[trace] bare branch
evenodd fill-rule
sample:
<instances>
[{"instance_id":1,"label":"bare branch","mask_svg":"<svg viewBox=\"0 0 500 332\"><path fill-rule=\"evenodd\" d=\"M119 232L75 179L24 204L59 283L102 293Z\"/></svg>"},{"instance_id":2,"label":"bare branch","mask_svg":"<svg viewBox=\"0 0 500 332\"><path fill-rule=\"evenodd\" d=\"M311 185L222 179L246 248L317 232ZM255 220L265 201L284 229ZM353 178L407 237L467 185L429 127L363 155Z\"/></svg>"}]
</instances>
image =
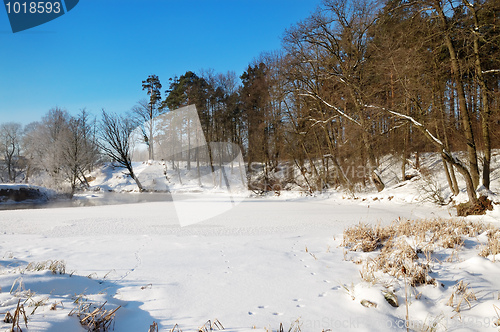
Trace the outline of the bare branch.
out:
<instances>
[{"instance_id":1,"label":"bare branch","mask_svg":"<svg viewBox=\"0 0 500 332\"><path fill-rule=\"evenodd\" d=\"M332 105L317 95L312 93L312 92L307 91L306 93L299 93L300 96L304 96L309 97L316 99L320 101L328 107L332 108L334 110L342 116L361 127L362 127L361 123L356 120L348 115L336 106Z\"/></svg>"}]
</instances>

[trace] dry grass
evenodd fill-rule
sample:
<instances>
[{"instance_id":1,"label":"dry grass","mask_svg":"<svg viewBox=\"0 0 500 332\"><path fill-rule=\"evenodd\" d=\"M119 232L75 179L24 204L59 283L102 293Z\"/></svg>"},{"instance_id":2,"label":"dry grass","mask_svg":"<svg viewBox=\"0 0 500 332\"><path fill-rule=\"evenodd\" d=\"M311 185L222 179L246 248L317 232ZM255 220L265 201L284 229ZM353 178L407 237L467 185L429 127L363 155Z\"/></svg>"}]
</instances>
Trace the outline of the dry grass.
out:
<instances>
[{"instance_id":1,"label":"dry grass","mask_svg":"<svg viewBox=\"0 0 500 332\"><path fill-rule=\"evenodd\" d=\"M85 327L88 331L93 332L104 332L109 330L114 319L116 312L121 306L119 306L114 309L110 310L106 310L104 306L108 302L106 302L98 307L91 303L82 303L75 309L71 310L68 316L76 315L80 320L80 324Z\"/></svg>"},{"instance_id":2,"label":"dry grass","mask_svg":"<svg viewBox=\"0 0 500 332\"><path fill-rule=\"evenodd\" d=\"M15 281L14 279L13 285L11 287L10 294L16 297L24 297L29 298L33 296L34 294L30 289L26 289L22 277L18 277Z\"/></svg>"},{"instance_id":3,"label":"dry grass","mask_svg":"<svg viewBox=\"0 0 500 332\"><path fill-rule=\"evenodd\" d=\"M447 205L443 196L442 189L437 181L434 177L432 172L428 168L421 167L420 171L423 182L422 184L418 186L418 190L423 201L428 201L440 205Z\"/></svg>"},{"instance_id":4,"label":"dry grass","mask_svg":"<svg viewBox=\"0 0 500 332\"><path fill-rule=\"evenodd\" d=\"M59 302L55 302L50 306L50 310L53 311L57 310L58 303L63 309L64 307L64 306L62 302L60 300Z\"/></svg>"},{"instance_id":5,"label":"dry grass","mask_svg":"<svg viewBox=\"0 0 500 332\"><path fill-rule=\"evenodd\" d=\"M171 332L181 332L183 331L179 328L178 324L175 324L173 328L168 331Z\"/></svg>"},{"instance_id":6,"label":"dry grass","mask_svg":"<svg viewBox=\"0 0 500 332\"><path fill-rule=\"evenodd\" d=\"M435 280L429 276L430 268L428 263L424 264L418 261L418 256L415 249L410 246L404 239L400 238L390 242L382 248L381 253L373 260L374 264L372 266L375 270L379 270L392 276L398 278L407 277L409 285L414 286L422 284L435 284Z\"/></svg>"},{"instance_id":7,"label":"dry grass","mask_svg":"<svg viewBox=\"0 0 500 332\"><path fill-rule=\"evenodd\" d=\"M27 266L23 271L23 273L27 271L43 271L47 270L52 272L54 274L65 274L66 272L66 264L64 261L54 260L46 260L48 261L36 262L32 262L27 265Z\"/></svg>"},{"instance_id":8,"label":"dry grass","mask_svg":"<svg viewBox=\"0 0 500 332\"><path fill-rule=\"evenodd\" d=\"M224 327L218 319L212 320L214 321L209 320L203 325L196 330L196 332L206 332L224 330L226 329ZM159 332L159 325L155 322L153 322L153 323L149 328L148 332ZM172 328L167 331L169 332L182 332L179 325L175 324Z\"/></svg>"},{"instance_id":9,"label":"dry grass","mask_svg":"<svg viewBox=\"0 0 500 332\"><path fill-rule=\"evenodd\" d=\"M154 320L152 325L150 325L148 332L159 332L159 328L157 323Z\"/></svg>"},{"instance_id":10,"label":"dry grass","mask_svg":"<svg viewBox=\"0 0 500 332\"><path fill-rule=\"evenodd\" d=\"M460 220L448 220L438 219L413 221L400 219L387 227L375 226L361 224L348 228L344 232L342 245L352 251L359 251L368 252L373 251L385 246L390 240L401 236L412 237L419 242L426 242L439 245L445 248L452 248L463 243L461 237L466 236L471 237L476 236L488 229L488 226L482 223Z\"/></svg>"},{"instance_id":11,"label":"dry grass","mask_svg":"<svg viewBox=\"0 0 500 332\"><path fill-rule=\"evenodd\" d=\"M486 257L490 255L497 255L500 251L500 229L495 229L497 230L490 229L487 233L488 241L486 245L482 248L479 254L480 256L485 257Z\"/></svg>"},{"instance_id":12,"label":"dry grass","mask_svg":"<svg viewBox=\"0 0 500 332\"><path fill-rule=\"evenodd\" d=\"M435 284L435 280L429 276L432 253L436 247L441 247L447 249L455 249L452 255L464 244L463 237L474 237L486 231L490 227L483 223L451 219L453 220L438 219L413 221L401 219L385 227L360 224L349 228L344 231L343 245L349 250L368 252L381 250L377 256L367 261L360 271L361 279L373 284L378 281L375 272L380 271L396 278L406 278L409 286L417 286L423 284ZM500 252L500 229L494 232L490 229L489 238L489 243L483 251L485 255ZM420 259L419 254L423 254L426 259Z\"/></svg>"},{"instance_id":13,"label":"dry grass","mask_svg":"<svg viewBox=\"0 0 500 332\"><path fill-rule=\"evenodd\" d=\"M218 319L213 320L215 321L208 320L203 326L198 329L198 332L207 332L217 330L224 330L224 328L223 326Z\"/></svg>"},{"instance_id":14,"label":"dry grass","mask_svg":"<svg viewBox=\"0 0 500 332\"><path fill-rule=\"evenodd\" d=\"M368 252L376 250L385 246L394 239L403 236L408 237L412 237L416 242L430 244L434 244L446 248L452 248L463 243L462 236L474 237L491 228L483 223L463 220L450 219L452 220L439 219L412 221L400 219L390 225L383 227L379 225L374 226L361 224L348 228L344 231L344 236L342 245L352 251L360 251Z\"/></svg>"},{"instance_id":15,"label":"dry grass","mask_svg":"<svg viewBox=\"0 0 500 332\"><path fill-rule=\"evenodd\" d=\"M484 196L479 196L477 203L473 205L470 202L458 204L456 207L458 216L479 215L484 215L488 211L493 210L493 206L491 200Z\"/></svg>"},{"instance_id":16,"label":"dry grass","mask_svg":"<svg viewBox=\"0 0 500 332\"><path fill-rule=\"evenodd\" d=\"M25 310L23 304L21 304L21 300L19 300L14 315L10 314L10 312L7 312L5 316L3 321L8 324L12 324L11 328L7 331L15 332L13 331L23 331L20 327L20 325L21 319L22 317L26 327L27 329L27 324L28 322Z\"/></svg>"},{"instance_id":17,"label":"dry grass","mask_svg":"<svg viewBox=\"0 0 500 332\"><path fill-rule=\"evenodd\" d=\"M472 307L471 302L477 300L474 291L470 287L468 283L467 284L461 281L454 286L455 292L451 295L449 301L448 299L447 305L453 307L455 312L460 313L463 304L467 304L469 309Z\"/></svg>"},{"instance_id":18,"label":"dry grass","mask_svg":"<svg viewBox=\"0 0 500 332\"><path fill-rule=\"evenodd\" d=\"M494 322L494 326L500 326L500 316L499 312L500 308L498 308L494 303L493 305L496 315L497 316L495 321Z\"/></svg>"},{"instance_id":19,"label":"dry grass","mask_svg":"<svg viewBox=\"0 0 500 332\"><path fill-rule=\"evenodd\" d=\"M381 228L379 225L374 228L369 225L361 223L353 227L346 229L344 232L343 242L342 245L353 251L357 251L370 252L379 249L387 239L389 239L392 235L389 230L385 228Z\"/></svg>"},{"instance_id":20,"label":"dry grass","mask_svg":"<svg viewBox=\"0 0 500 332\"><path fill-rule=\"evenodd\" d=\"M301 324L299 319L298 319L292 323L287 331L288 332L301 332ZM282 323L280 323L280 326L277 332L286 332ZM327 331L322 330L325 332Z\"/></svg>"},{"instance_id":21,"label":"dry grass","mask_svg":"<svg viewBox=\"0 0 500 332\"><path fill-rule=\"evenodd\" d=\"M28 307L34 307L34 308L30 314L30 315L34 315L36 311L39 307L43 307L48 303L49 299L49 297L48 296L35 300L33 296L30 296L24 303L24 304L28 303Z\"/></svg>"}]
</instances>

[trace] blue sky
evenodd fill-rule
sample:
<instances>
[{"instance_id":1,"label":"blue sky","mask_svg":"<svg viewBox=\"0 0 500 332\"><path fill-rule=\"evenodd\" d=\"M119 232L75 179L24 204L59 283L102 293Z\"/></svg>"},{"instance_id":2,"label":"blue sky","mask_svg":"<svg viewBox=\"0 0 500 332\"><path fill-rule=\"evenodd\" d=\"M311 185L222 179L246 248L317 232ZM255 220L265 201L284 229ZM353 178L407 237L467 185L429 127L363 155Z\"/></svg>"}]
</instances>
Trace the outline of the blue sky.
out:
<instances>
[{"instance_id":1,"label":"blue sky","mask_svg":"<svg viewBox=\"0 0 500 332\"><path fill-rule=\"evenodd\" d=\"M0 60L0 122L16 121L25 124L40 119L50 108L58 106L66 109L73 114L84 108L97 115L101 108L116 112L126 112L139 100L147 96L141 89L141 81L151 74L157 74L166 89L169 77L183 74L188 70L197 71L211 68L218 72L235 71L239 77L249 63L263 51L270 51L280 48L282 35L286 28L306 17L315 9L321 0L81 0L73 10L55 20L34 28L13 34L4 8L0 8Z\"/></svg>"}]
</instances>

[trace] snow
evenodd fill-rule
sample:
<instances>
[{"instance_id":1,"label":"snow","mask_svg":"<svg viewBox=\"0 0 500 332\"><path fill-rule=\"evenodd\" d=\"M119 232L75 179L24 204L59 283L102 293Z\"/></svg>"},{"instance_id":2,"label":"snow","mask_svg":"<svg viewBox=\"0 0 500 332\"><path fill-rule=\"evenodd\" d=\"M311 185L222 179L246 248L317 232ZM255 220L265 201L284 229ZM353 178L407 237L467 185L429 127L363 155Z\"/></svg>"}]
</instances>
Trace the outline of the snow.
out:
<instances>
[{"instance_id":1,"label":"snow","mask_svg":"<svg viewBox=\"0 0 500 332\"><path fill-rule=\"evenodd\" d=\"M20 298L24 304L29 319L27 328L20 322L23 331L85 331L75 316L67 315L79 305L74 301L92 302L109 310L119 307L113 324L115 332L145 331L156 321L160 331L169 331L177 324L184 331L195 331L209 320L219 320L227 331L277 331L282 322L285 331L297 321L303 331L405 331L406 311L403 280L385 279L387 283L370 284L360 279L360 266L355 261L372 257L374 253L350 252L341 246L343 229L361 223L387 225L400 219L453 218L455 214L450 206L438 206L427 200L418 188L426 183L420 178L404 181L398 180L400 166L395 158L386 158L379 169L387 187L380 194L367 190L353 194L332 191L312 196L299 192L281 192L279 196L257 197L240 192L228 197L222 188L206 185L200 187L185 167L181 167L183 185L175 181L175 173L168 173L170 180L148 175L148 168L161 166L153 163L136 165L148 186L167 187L177 198L158 193L125 193L131 197L157 197L158 201L122 204L27 210L0 211L0 312L14 311ZM493 331L498 317L494 307L499 305L500 279L500 255L483 258L477 254L488 238L484 233L466 240L460 250L437 248L433 254L444 259L432 263L432 277L437 280L437 285L418 286L409 290L408 308L411 328L418 331L435 324L437 331ZM135 191L135 185L122 171L108 166L94 173L93 191L81 195L80 199L102 200L109 190L124 192ZM478 299L470 308L464 304L459 314L446 305L459 280L468 284ZM446 202L451 199L436 156L421 156L423 167L429 168ZM30 262L65 261L65 274L25 269ZM179 202L184 211L194 211L206 218L187 226L178 216ZM498 225L499 213L497 208L486 215L466 218ZM393 288L401 306L394 308L384 299L383 292ZM494 169L492 188L498 188L498 170ZM10 326L0 322L0 330L7 330ZM231 204L232 196L239 198L239 204ZM405 238L411 246L416 244L413 238ZM238 179L238 172L233 172L234 180ZM40 300L44 305L33 306Z\"/></svg>"},{"instance_id":2,"label":"snow","mask_svg":"<svg viewBox=\"0 0 500 332\"><path fill-rule=\"evenodd\" d=\"M66 316L75 306L73 299L80 293L111 308L121 305L115 319L115 331L145 331L155 320L164 331L178 324L184 331L197 329L209 319L217 319L230 331L248 331L255 327L262 332L266 328L278 329L280 322L286 327L299 318L303 331L320 331L324 329L373 331L399 330L403 317L401 307L395 310L383 300L378 289L360 282L358 265L344 259L343 249L339 247L344 227L360 222L387 224L398 218L447 217L447 209L429 209L424 206L380 201L372 203L332 198L265 199L249 198L231 210L200 223L181 228L175 216L175 205L171 202L163 202L53 209L3 211L0 215L0 226L4 233L0 238L0 249L3 255L0 279L2 311L13 310L18 301L9 291L14 281L21 275L26 289L36 292L37 296L49 298L47 305L37 310L28 323L28 331L81 331L76 318ZM47 271L16 273L30 262L38 262L47 260L65 260L67 275L54 275ZM463 264L470 264L475 269L461 274L482 273L484 287L494 282L498 267L488 260L471 258ZM416 303L410 307L415 317L424 318L429 308ZM363 297L378 304L377 308L365 308L359 302ZM48 310L48 305L61 302L55 311ZM344 287L354 293L355 301Z\"/></svg>"}]
</instances>

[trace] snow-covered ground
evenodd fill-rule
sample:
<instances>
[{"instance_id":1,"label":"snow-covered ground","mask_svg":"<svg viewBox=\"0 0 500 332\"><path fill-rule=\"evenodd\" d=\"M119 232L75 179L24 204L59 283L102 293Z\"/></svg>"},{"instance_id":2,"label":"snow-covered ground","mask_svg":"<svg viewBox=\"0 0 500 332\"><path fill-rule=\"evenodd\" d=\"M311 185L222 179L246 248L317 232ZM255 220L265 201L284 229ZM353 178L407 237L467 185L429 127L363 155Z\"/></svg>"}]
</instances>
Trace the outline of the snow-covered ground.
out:
<instances>
[{"instance_id":1,"label":"snow-covered ground","mask_svg":"<svg viewBox=\"0 0 500 332\"><path fill-rule=\"evenodd\" d=\"M361 223L386 225L406 219L416 220L455 217L455 210L451 205L441 206L429 202L421 188L430 181L417 178L399 182L397 160L386 158L380 169L387 188L379 194L367 189L356 194L329 192L310 197L298 192L281 192L279 196L247 197L229 210L192 225L181 227L176 202L160 194L149 202L81 207L0 211L0 313L14 313L20 299L28 318L27 329L21 318L22 331L85 331L74 313L80 306L90 303L110 311L119 307L111 327L120 332L147 331L155 321L161 331L170 331L176 324L184 331L198 331L208 320L220 322L227 331L277 331L282 323L285 331L298 327L304 332L339 331L378 331L405 330L406 306L411 328L417 331L433 330L442 331L498 331L495 323L500 317L500 264L500 255L483 258L477 254L488 240L485 232L473 237L463 237L464 245L453 248L434 248L431 272L436 284L409 288L407 301L403 279L377 277L379 281L371 283L361 279L360 273L365 263L374 257L374 253L352 252L341 245L343 230ZM221 189L207 184L201 188L192 170L167 171L167 181L158 165L140 164L139 168L144 184L160 191L168 187L185 209L203 213L202 207L217 211L234 198L220 193ZM108 190L132 192L136 185L119 170L108 167L97 171L91 184L95 191L80 195L80 200L90 197L98 202ZM422 164L431 171L433 181L447 202L449 197L438 157L422 158ZM448 306L451 294L457 293L456 284L462 280L477 297L468 305ZM499 226L500 214L496 206L484 216L466 218ZM383 298L383 290L392 289L398 298L399 307L393 307ZM498 169L494 168L492 188L498 188ZM228 172L232 181L238 182L240 173ZM13 325L0 322L0 330L7 330ZM155 194L127 193L137 198ZM417 248L413 238L406 238L409 244ZM51 268L64 273L53 274Z\"/></svg>"},{"instance_id":2,"label":"snow-covered ground","mask_svg":"<svg viewBox=\"0 0 500 332\"><path fill-rule=\"evenodd\" d=\"M19 299L27 300L27 289L35 293L25 304L29 315L36 301L47 299L29 318L27 331L84 331L76 317L68 317L68 313L77 306L75 299L82 298L102 304L107 301L106 308L112 309L120 305L114 323L115 331L146 331L155 320L161 331L169 331L176 323L185 331L195 330L209 320L218 319L228 331L277 330L281 322L286 329L298 319L304 331L340 330L373 331L402 330L405 315L404 306L393 308L382 299L377 288L361 281L358 266L344 256L345 250L340 247L343 229L359 222L388 224L399 218L422 218L449 217L448 208L429 208L430 205L403 204L387 201L352 201L333 196L329 198L263 199L259 198L247 199L230 211L200 223L186 227L179 227L172 202L161 202L57 209L4 211L0 213L1 288L0 299L0 312L14 311ZM492 303L499 302L490 289L500 289L496 275L500 272L500 265L468 253L463 263L454 270L438 271L437 279L451 285L455 279L466 277L483 292L488 304L477 309L490 319L495 315ZM48 271L21 271L31 262L43 262L49 260L65 260L66 274L54 274ZM424 301L414 301L409 307L411 317L436 317L441 313L427 310L431 307ZM377 308L366 308L359 303L362 298L378 303ZM462 325L457 318L451 321L464 330L474 330L475 325ZM0 328L7 329L9 325L0 323ZM485 221L493 221L492 217L484 216ZM450 307L445 316L452 316ZM20 279L24 288L18 288ZM55 302L55 310L49 310Z\"/></svg>"}]
</instances>

